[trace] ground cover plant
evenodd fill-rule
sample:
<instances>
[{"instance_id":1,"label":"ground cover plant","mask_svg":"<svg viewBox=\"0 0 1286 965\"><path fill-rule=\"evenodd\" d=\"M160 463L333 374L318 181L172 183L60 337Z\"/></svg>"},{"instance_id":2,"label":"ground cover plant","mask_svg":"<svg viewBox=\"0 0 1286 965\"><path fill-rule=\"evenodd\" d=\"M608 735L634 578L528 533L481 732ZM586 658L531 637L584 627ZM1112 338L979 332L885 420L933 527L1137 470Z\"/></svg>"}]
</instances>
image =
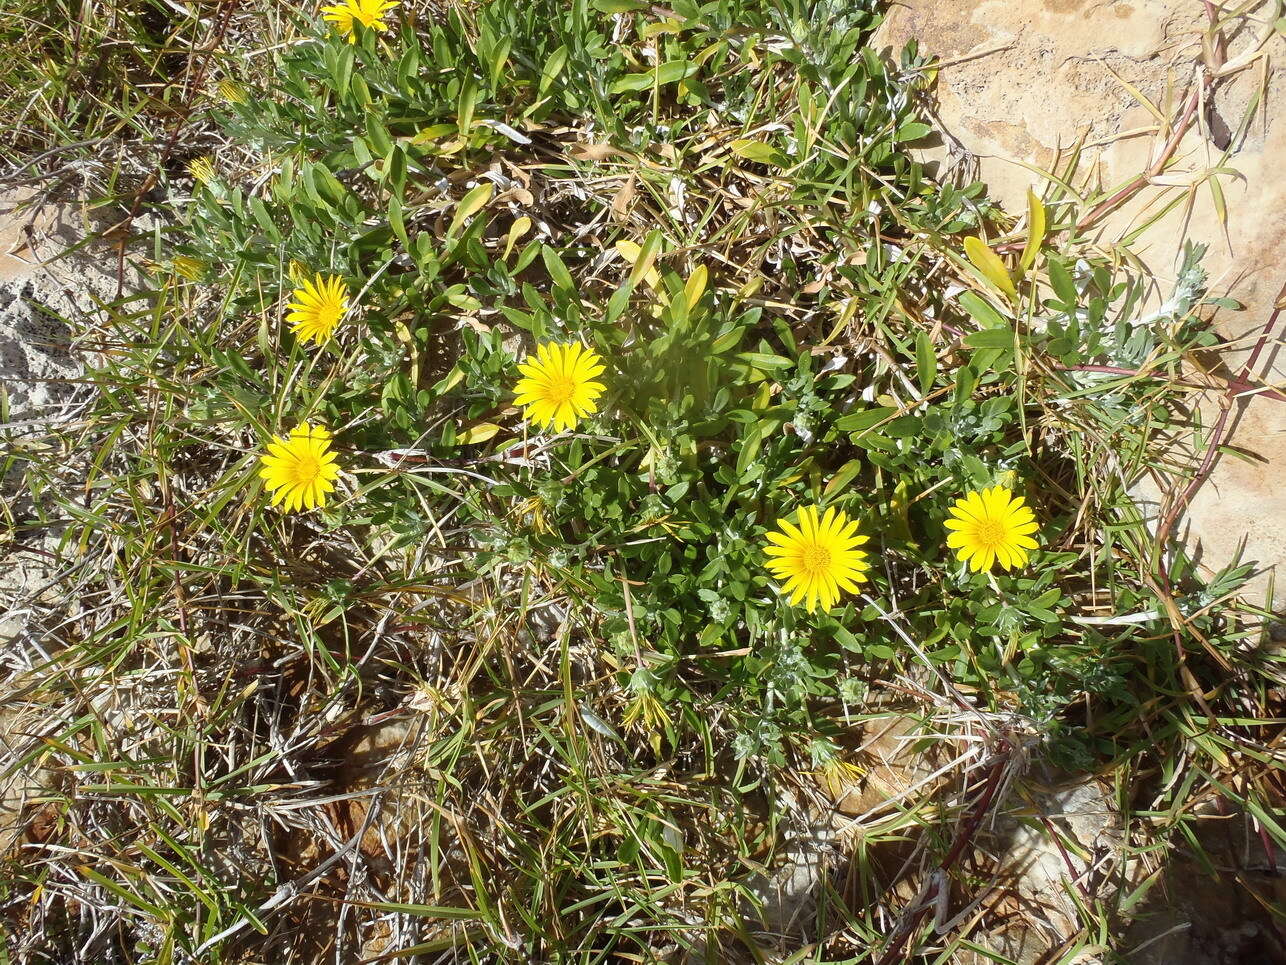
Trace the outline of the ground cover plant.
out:
<instances>
[{"instance_id":1,"label":"ground cover plant","mask_svg":"<svg viewBox=\"0 0 1286 965\"><path fill-rule=\"evenodd\" d=\"M1181 550L1145 526L1129 487L1148 473L1169 484L1188 469L1162 447L1184 430L1212 443L1191 401L1193 354L1215 346L1198 248L1153 311L1145 278L1090 230L1111 193L1084 195L1056 175L1016 222L972 187L933 182L906 149L931 133L920 106L934 69L915 47L883 54L869 44L881 5L867 2L516 2L437 6L351 0L262 17L263 36L222 6L197 19L180 123L162 124L162 164L121 191L120 210L157 219L133 238L152 282L82 322L99 353L87 418L12 442L31 504L7 522L17 535L59 527L60 600L39 600L44 630L8 655L6 690L23 735L8 769L42 775L3 873L10 959L23 962L456 961L950 961L981 953L991 920L942 929L933 900L992 895L995 869L972 839L1002 809L1040 828L1020 789L1051 770L1109 775L1129 856L1154 862L1173 838L1196 847L1194 808L1207 803L1252 817L1258 848L1286 847L1277 816L1281 655L1261 647L1255 608L1234 599L1248 566L1203 579ZM818 886L803 922L765 922L771 881L789 841L871 771L863 736L879 720L911 721L916 752L952 763L866 814L842 871ZM1101 947L1156 880L1125 894L1077 891L1081 930L1051 962ZM211 35L241 45L207 57Z\"/></svg>"}]
</instances>

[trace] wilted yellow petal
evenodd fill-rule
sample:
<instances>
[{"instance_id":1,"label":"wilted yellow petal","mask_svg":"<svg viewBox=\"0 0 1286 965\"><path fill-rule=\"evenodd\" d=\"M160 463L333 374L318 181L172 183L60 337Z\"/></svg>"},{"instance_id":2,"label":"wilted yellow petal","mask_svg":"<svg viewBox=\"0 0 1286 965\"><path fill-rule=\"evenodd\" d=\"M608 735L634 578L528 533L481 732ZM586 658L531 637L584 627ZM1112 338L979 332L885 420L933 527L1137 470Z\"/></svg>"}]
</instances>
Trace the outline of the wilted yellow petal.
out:
<instances>
[{"instance_id":1,"label":"wilted yellow petal","mask_svg":"<svg viewBox=\"0 0 1286 965\"><path fill-rule=\"evenodd\" d=\"M968 258L984 277L1013 300L1017 297L1016 289L1008 272L999 256L979 238L970 236L964 240L964 247Z\"/></svg>"}]
</instances>

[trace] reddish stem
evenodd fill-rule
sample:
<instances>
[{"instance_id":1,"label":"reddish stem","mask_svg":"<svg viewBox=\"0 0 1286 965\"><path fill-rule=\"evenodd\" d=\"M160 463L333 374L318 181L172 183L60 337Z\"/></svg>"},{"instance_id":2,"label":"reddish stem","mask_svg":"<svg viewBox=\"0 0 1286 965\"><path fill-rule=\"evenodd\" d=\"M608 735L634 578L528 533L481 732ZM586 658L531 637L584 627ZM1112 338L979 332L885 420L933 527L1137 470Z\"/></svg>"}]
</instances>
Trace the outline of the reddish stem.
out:
<instances>
[{"instance_id":1,"label":"reddish stem","mask_svg":"<svg viewBox=\"0 0 1286 965\"><path fill-rule=\"evenodd\" d=\"M951 849L938 867L937 874L945 873L957 862L973 839L987 814L1001 785L1005 769L1011 758L1012 748L1003 744L1001 751L987 776L984 789L969 817L957 833ZM890 939L890 943L877 965L891 965L928 913L940 887L940 877L930 887L914 912L907 918Z\"/></svg>"}]
</instances>

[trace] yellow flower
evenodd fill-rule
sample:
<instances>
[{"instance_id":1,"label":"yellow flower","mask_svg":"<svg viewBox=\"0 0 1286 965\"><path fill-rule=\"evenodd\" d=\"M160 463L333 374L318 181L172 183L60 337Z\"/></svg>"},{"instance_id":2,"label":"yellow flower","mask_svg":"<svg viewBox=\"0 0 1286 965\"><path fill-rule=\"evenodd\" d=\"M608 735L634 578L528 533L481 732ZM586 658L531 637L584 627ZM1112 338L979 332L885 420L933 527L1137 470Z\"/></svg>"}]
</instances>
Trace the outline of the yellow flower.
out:
<instances>
[{"instance_id":1,"label":"yellow flower","mask_svg":"<svg viewBox=\"0 0 1286 965\"><path fill-rule=\"evenodd\" d=\"M769 558L765 565L783 585L782 592L790 594L790 603L794 605L804 601L810 613L820 603L823 610L828 610L837 602L842 591L855 592L858 584L867 580L867 553L856 548L868 541L868 536L858 534L858 521L849 521L843 512L830 507L819 520L819 507L813 506L799 509L797 527L784 519L778 520L779 531L767 534L771 545L764 549Z\"/></svg>"},{"instance_id":2,"label":"yellow flower","mask_svg":"<svg viewBox=\"0 0 1286 965\"><path fill-rule=\"evenodd\" d=\"M335 489L335 481L341 473L334 454L330 448L331 432L320 426L314 427L305 422L296 427L287 439L278 435L268 444L266 453L260 456L262 467L259 474L269 491L273 491L272 505L283 503L287 511L325 506L327 494Z\"/></svg>"},{"instance_id":3,"label":"yellow flower","mask_svg":"<svg viewBox=\"0 0 1286 965\"><path fill-rule=\"evenodd\" d=\"M324 278L318 273L312 281L303 280L302 286L292 292L293 301L287 305L291 311L286 318L291 324L291 331L304 342L315 341L319 343L330 337L349 308L347 286L339 275L331 275Z\"/></svg>"},{"instance_id":4,"label":"yellow flower","mask_svg":"<svg viewBox=\"0 0 1286 965\"><path fill-rule=\"evenodd\" d=\"M539 344L535 355L530 355L518 367L523 376L515 386L516 404L524 406L529 420L562 431L568 430L580 419L597 410L596 400L605 390L605 385L592 380L605 370L600 358L593 350L587 349L577 342L568 344L550 343Z\"/></svg>"},{"instance_id":5,"label":"yellow flower","mask_svg":"<svg viewBox=\"0 0 1286 965\"><path fill-rule=\"evenodd\" d=\"M220 97L225 101L232 104L241 104L246 102L246 96L244 90L229 80L225 79L220 81L217 87L217 91Z\"/></svg>"},{"instance_id":6,"label":"yellow flower","mask_svg":"<svg viewBox=\"0 0 1286 965\"><path fill-rule=\"evenodd\" d=\"M528 521L534 531L539 534L552 533L552 528L548 519L546 503L538 496L532 496L520 502L515 508L515 516Z\"/></svg>"},{"instance_id":7,"label":"yellow flower","mask_svg":"<svg viewBox=\"0 0 1286 965\"><path fill-rule=\"evenodd\" d=\"M354 20L362 23L366 28L382 31L387 30L388 26L384 21L384 15L397 6L396 0L340 0L339 3L321 8L325 20L334 24L351 43L356 43L356 33L354 29Z\"/></svg>"},{"instance_id":8,"label":"yellow flower","mask_svg":"<svg viewBox=\"0 0 1286 965\"><path fill-rule=\"evenodd\" d=\"M188 165L188 171L197 182L204 185L216 179L212 157L204 156L192 160Z\"/></svg>"},{"instance_id":9,"label":"yellow flower","mask_svg":"<svg viewBox=\"0 0 1286 965\"><path fill-rule=\"evenodd\" d=\"M206 267L204 262L195 258L180 255L173 258L171 262L172 269L180 276L191 281L199 281L203 277Z\"/></svg>"},{"instance_id":10,"label":"yellow flower","mask_svg":"<svg viewBox=\"0 0 1286 965\"><path fill-rule=\"evenodd\" d=\"M988 489L972 492L965 497L957 500L945 525L948 530L947 545L957 551L957 559L968 562L974 572L991 569L997 559L1006 570L1023 565L1029 560L1029 550L1038 547L1033 535L1039 529L1031 509L1024 505L1024 497L1013 497L1008 488L998 485Z\"/></svg>"}]
</instances>

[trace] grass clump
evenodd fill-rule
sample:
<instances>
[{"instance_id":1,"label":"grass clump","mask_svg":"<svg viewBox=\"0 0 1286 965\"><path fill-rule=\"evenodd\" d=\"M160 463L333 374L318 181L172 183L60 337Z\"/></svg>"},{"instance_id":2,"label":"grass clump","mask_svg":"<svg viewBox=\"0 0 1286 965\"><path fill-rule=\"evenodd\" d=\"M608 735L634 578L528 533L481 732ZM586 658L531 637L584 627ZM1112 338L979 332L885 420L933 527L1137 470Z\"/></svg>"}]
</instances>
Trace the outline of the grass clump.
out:
<instances>
[{"instance_id":1,"label":"grass clump","mask_svg":"<svg viewBox=\"0 0 1286 965\"><path fill-rule=\"evenodd\" d=\"M92 417L44 440L86 463L73 500L58 457L28 460L34 527L58 520L75 607L10 679L28 741L13 765L53 774L27 810L27 840L5 875L23 962L91 954L101 961L702 961L764 960L790 946L758 917L776 858L834 788L864 773L863 724L913 717L922 745L958 743L950 788L927 780L866 816L859 852L917 837L914 866L980 888L983 866L955 867L990 808L1000 809L1031 759L1118 774L1127 811L1133 781L1159 783L1152 835L1186 827L1186 795L1215 788L1285 845L1263 804L1273 764L1241 789L1222 787L1216 772L1257 748L1229 707L1252 696L1262 711L1280 671L1227 602L1246 572L1232 568L1208 584L1168 546L1162 566L1127 489L1155 456L1156 431L1185 419L1182 359L1210 343L1199 251L1190 252L1174 296L1142 322L1143 286L1078 230L1081 201L1053 187L1017 229L981 192L931 182L903 146L929 133L915 105L932 72L911 46L891 65L868 45L876 3L490 3L384 12L387 29L343 31L302 13L268 69L236 74L203 119L225 144L209 159L177 142L169 219L148 241L156 287L110 305ZM939 939L879 862L854 860L854 888L820 895L807 961L857 961L922 945L943 957L966 949L967 933ZM858 522L864 565L834 572L806 556L826 592L794 594L766 566L771 531L841 555L856 548L817 540L811 508ZM971 493L1020 495L1038 529L1030 556L989 535L971 568L948 546L949 520L979 519ZM1206 763L1179 787L1167 772L1180 746ZM1098 905L1082 908L1087 935L1113 915ZM548 354L582 345L588 368ZM1032 534L1016 503L1010 536ZM602 387L584 398L558 379Z\"/></svg>"}]
</instances>

